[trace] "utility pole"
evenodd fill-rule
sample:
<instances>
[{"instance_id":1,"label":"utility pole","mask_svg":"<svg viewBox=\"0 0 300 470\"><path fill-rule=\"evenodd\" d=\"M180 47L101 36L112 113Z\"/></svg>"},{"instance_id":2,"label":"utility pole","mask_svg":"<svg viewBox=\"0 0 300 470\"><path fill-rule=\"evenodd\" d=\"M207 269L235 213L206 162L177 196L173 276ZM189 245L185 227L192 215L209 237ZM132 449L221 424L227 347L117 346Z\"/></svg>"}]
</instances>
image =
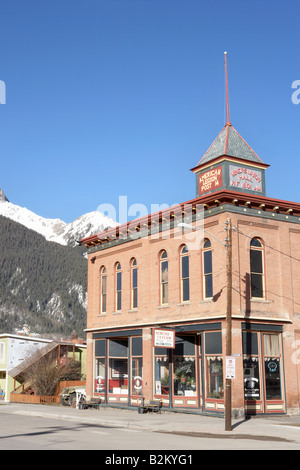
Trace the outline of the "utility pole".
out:
<instances>
[{"instance_id":1,"label":"utility pole","mask_svg":"<svg viewBox=\"0 0 300 470\"><path fill-rule=\"evenodd\" d=\"M232 231L231 220L229 217L226 222L227 239L226 252L226 260L227 294L226 317L226 357L232 355L232 289ZM232 402L231 383L231 379L226 378L225 385L225 431L232 431L232 423L231 419L232 411Z\"/></svg>"},{"instance_id":2,"label":"utility pole","mask_svg":"<svg viewBox=\"0 0 300 470\"><path fill-rule=\"evenodd\" d=\"M225 243L214 236L202 228L197 227L190 224L183 223L179 223L178 227L204 231L221 243L226 249L226 288L227 292L226 307L226 325L225 350L226 356L230 357L232 354L232 226L231 219L228 217L225 223L226 238ZM225 378L225 395L224 399L225 411L225 431L232 431L232 406L231 379ZM222 368L226 371L226 366Z\"/></svg>"}]
</instances>

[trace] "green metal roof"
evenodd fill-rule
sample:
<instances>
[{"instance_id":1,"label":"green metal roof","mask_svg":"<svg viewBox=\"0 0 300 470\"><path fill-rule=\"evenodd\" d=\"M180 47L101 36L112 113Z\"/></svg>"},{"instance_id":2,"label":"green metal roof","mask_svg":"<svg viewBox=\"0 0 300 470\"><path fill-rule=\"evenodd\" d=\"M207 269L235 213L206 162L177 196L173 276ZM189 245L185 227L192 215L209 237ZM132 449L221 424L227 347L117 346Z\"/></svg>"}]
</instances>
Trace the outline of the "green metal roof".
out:
<instances>
[{"instance_id":1,"label":"green metal roof","mask_svg":"<svg viewBox=\"0 0 300 470\"><path fill-rule=\"evenodd\" d=\"M231 124L226 124L222 130L207 151L199 162L197 166L202 165L219 157L224 155L234 157L241 159L259 163L263 163L261 159L246 142L234 128Z\"/></svg>"}]
</instances>

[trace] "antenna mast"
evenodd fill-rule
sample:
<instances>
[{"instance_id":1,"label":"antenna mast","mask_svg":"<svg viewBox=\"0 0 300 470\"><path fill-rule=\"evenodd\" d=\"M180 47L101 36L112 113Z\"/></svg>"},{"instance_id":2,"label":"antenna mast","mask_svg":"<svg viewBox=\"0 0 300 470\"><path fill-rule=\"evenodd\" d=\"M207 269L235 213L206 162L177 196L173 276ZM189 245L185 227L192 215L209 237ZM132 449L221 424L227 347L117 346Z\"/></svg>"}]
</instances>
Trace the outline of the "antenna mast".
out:
<instances>
[{"instance_id":1,"label":"antenna mast","mask_svg":"<svg viewBox=\"0 0 300 470\"><path fill-rule=\"evenodd\" d=\"M230 121L229 112L229 107L228 90L228 85L227 68L227 52L224 52L225 58L225 70L226 88L226 94L227 112L227 120L226 125L231 125Z\"/></svg>"}]
</instances>

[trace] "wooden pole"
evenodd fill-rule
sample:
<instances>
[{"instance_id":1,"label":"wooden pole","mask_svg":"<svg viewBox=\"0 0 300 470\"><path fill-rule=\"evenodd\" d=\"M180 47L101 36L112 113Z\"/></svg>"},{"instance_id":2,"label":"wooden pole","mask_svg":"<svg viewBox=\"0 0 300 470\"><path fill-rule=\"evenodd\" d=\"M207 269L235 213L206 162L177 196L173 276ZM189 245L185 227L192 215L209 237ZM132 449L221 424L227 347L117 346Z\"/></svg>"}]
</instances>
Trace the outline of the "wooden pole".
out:
<instances>
[{"instance_id":1,"label":"wooden pole","mask_svg":"<svg viewBox=\"0 0 300 470\"><path fill-rule=\"evenodd\" d=\"M232 231L231 220L229 217L226 222L227 230L227 242L226 265L227 287L227 294L226 317L226 356L232 356L232 322L231 318L232 302ZM232 402L231 383L231 379L226 378L225 385L225 431L232 431L232 423L231 419L232 411Z\"/></svg>"}]
</instances>

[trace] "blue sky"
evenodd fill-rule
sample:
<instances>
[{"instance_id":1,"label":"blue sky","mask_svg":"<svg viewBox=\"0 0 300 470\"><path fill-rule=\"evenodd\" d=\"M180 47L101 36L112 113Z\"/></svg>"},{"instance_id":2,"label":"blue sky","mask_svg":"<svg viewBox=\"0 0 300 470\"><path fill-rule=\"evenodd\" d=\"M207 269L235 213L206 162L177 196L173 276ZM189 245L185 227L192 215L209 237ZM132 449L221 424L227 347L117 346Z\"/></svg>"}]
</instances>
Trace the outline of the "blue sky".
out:
<instances>
[{"instance_id":1,"label":"blue sky","mask_svg":"<svg viewBox=\"0 0 300 470\"><path fill-rule=\"evenodd\" d=\"M225 124L225 108L224 51L228 51L228 68L230 115L233 126L270 168L266 172L267 196L300 203L299 177L300 145L300 106L292 103L292 83L300 78L299 46L300 42L300 2L295 0L225 1L175 0L2 0L0 16L0 79L6 84L6 104L0 106L0 186L11 202L25 207L45 217L60 218L69 222L105 203L118 207L119 196L127 196L129 205L142 203L150 210L151 204L172 204L186 201L195 197L195 175L189 170L195 166Z\"/></svg>"}]
</instances>

